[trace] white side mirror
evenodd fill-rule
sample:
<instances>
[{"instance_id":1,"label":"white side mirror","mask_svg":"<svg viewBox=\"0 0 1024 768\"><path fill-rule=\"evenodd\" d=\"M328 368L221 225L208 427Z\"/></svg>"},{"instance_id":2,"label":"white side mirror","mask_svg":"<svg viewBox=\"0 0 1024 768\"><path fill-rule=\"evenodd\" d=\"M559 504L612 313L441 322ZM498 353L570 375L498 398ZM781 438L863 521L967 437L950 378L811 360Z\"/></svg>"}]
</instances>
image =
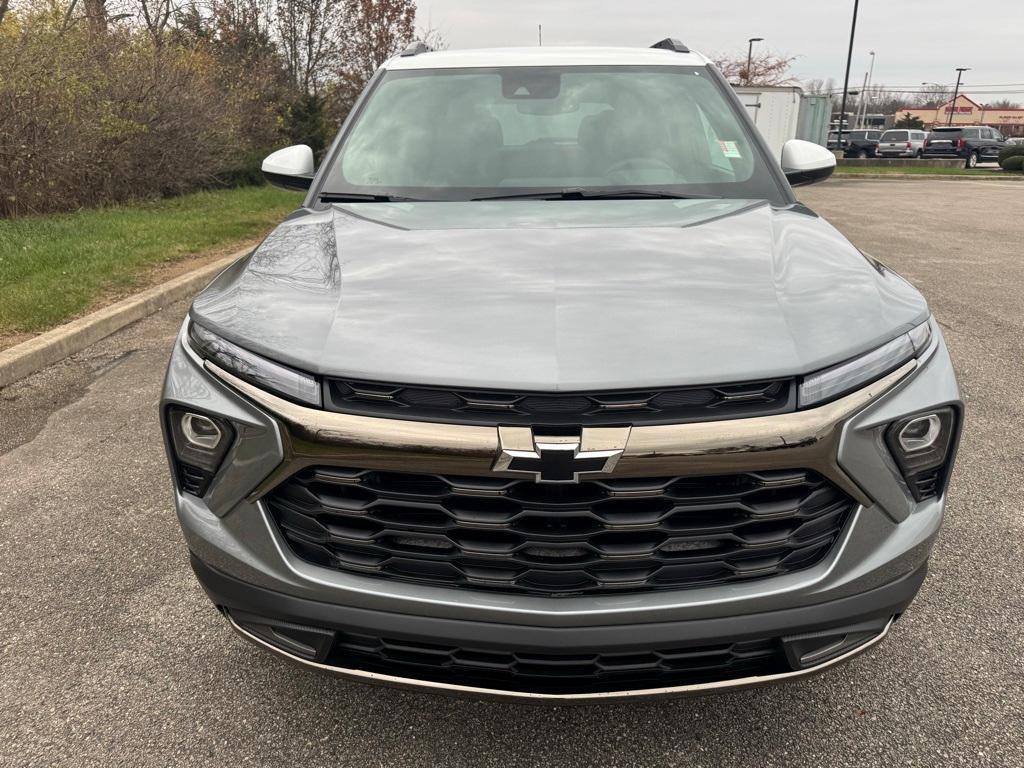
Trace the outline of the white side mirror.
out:
<instances>
[{"instance_id":1,"label":"white side mirror","mask_svg":"<svg viewBox=\"0 0 1024 768\"><path fill-rule=\"evenodd\" d=\"M311 148L306 145L294 145L274 152L265 158L261 167L263 173L269 182L276 186L292 190L307 190L311 185L314 174L314 157Z\"/></svg>"},{"instance_id":2,"label":"white side mirror","mask_svg":"<svg viewBox=\"0 0 1024 768\"><path fill-rule=\"evenodd\" d=\"M832 151L811 142L793 139L786 142L783 147L781 158L781 166L791 186L798 186L820 182L831 176L836 166L836 159Z\"/></svg>"}]
</instances>

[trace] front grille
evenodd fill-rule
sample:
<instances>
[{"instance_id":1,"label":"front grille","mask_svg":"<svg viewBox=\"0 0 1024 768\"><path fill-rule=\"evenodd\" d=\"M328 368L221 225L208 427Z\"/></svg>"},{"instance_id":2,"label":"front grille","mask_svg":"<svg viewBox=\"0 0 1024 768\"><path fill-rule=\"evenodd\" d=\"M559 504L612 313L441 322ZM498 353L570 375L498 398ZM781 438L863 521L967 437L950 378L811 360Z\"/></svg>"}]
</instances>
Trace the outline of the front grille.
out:
<instances>
[{"instance_id":1,"label":"front grille","mask_svg":"<svg viewBox=\"0 0 1024 768\"><path fill-rule=\"evenodd\" d=\"M325 384L325 408L333 411L388 418L488 425L559 425L563 424L598 425L679 423L772 415L795 410L795 388L791 379L772 380L702 387L574 393L542 393L501 390L474 391L389 384L351 380L331 379Z\"/></svg>"},{"instance_id":2,"label":"front grille","mask_svg":"<svg viewBox=\"0 0 1024 768\"><path fill-rule=\"evenodd\" d=\"M345 633L338 636L327 661L329 665L427 681L522 692L556 694L604 692L708 683L791 671L780 641L776 639L756 640L696 647L625 651L620 653L542 653L469 648Z\"/></svg>"},{"instance_id":3,"label":"front grille","mask_svg":"<svg viewBox=\"0 0 1024 768\"><path fill-rule=\"evenodd\" d=\"M593 480L574 484L548 484L503 478L426 475L325 467L303 470L266 496L267 507L295 554L323 567L413 582L550 595L689 588L762 579L807 568L821 561L839 537L855 503L820 475L803 469L712 476Z\"/></svg>"}]
</instances>

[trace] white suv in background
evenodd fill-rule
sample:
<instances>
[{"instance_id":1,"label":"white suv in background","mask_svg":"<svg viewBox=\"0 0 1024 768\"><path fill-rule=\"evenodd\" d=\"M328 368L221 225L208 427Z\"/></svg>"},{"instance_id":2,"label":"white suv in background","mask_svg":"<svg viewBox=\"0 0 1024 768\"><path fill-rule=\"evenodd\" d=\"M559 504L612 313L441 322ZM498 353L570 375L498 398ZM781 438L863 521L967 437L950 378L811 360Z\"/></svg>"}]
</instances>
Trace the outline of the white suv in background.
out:
<instances>
[{"instance_id":1,"label":"white suv in background","mask_svg":"<svg viewBox=\"0 0 1024 768\"><path fill-rule=\"evenodd\" d=\"M894 129L885 131L880 140L876 152L879 157L906 157L921 158L923 154L924 143L927 138L928 132L921 130Z\"/></svg>"}]
</instances>

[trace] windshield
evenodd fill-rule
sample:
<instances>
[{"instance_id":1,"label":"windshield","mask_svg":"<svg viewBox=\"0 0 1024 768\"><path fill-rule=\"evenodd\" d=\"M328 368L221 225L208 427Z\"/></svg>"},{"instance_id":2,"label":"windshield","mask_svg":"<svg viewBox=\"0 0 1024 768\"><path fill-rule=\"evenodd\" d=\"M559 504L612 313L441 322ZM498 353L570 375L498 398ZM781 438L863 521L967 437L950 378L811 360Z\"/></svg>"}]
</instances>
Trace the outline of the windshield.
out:
<instances>
[{"instance_id":1,"label":"windshield","mask_svg":"<svg viewBox=\"0 0 1024 768\"><path fill-rule=\"evenodd\" d=\"M598 192L627 188L633 192L785 201L784 194L746 130L734 105L705 67L629 67L625 66L419 70L390 71L379 80L328 169L321 195L367 195L434 200L466 200L523 193Z\"/></svg>"},{"instance_id":2,"label":"windshield","mask_svg":"<svg viewBox=\"0 0 1024 768\"><path fill-rule=\"evenodd\" d=\"M882 141L887 142L902 142L908 140L908 132L904 131L888 131L882 137Z\"/></svg>"}]
</instances>

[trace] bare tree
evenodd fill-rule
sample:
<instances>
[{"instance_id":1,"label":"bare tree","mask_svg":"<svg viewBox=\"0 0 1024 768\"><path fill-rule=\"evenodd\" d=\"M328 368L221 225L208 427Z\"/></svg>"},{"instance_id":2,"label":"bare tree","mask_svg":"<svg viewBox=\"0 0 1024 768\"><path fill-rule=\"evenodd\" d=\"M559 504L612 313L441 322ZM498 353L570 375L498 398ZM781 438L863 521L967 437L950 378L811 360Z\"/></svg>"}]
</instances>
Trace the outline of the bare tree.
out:
<instances>
[{"instance_id":1,"label":"bare tree","mask_svg":"<svg viewBox=\"0 0 1024 768\"><path fill-rule=\"evenodd\" d=\"M386 60L397 53L413 40L415 28L416 6L414 0L346 0L345 26L346 30L342 76L351 83L362 87Z\"/></svg>"},{"instance_id":2,"label":"bare tree","mask_svg":"<svg viewBox=\"0 0 1024 768\"><path fill-rule=\"evenodd\" d=\"M103 34L107 32L108 22L106 0L83 0L86 19L90 32L94 34Z\"/></svg>"},{"instance_id":3,"label":"bare tree","mask_svg":"<svg viewBox=\"0 0 1024 768\"><path fill-rule=\"evenodd\" d=\"M714 61L729 82L746 85L765 86L793 85L797 80L789 71L796 58L777 54L769 51L757 54L751 58L749 72L747 66L747 56L719 56Z\"/></svg>"},{"instance_id":4,"label":"bare tree","mask_svg":"<svg viewBox=\"0 0 1024 768\"><path fill-rule=\"evenodd\" d=\"M803 83L804 92L810 95L821 96L834 96L837 90L836 83L832 77L825 80L819 78L810 80Z\"/></svg>"},{"instance_id":5,"label":"bare tree","mask_svg":"<svg viewBox=\"0 0 1024 768\"><path fill-rule=\"evenodd\" d=\"M921 103L921 106L927 108L933 108L941 106L951 100L953 94L953 90L945 86L935 84L925 86L922 90L917 92L918 99Z\"/></svg>"},{"instance_id":6,"label":"bare tree","mask_svg":"<svg viewBox=\"0 0 1024 768\"><path fill-rule=\"evenodd\" d=\"M302 94L311 96L318 94L332 74L339 68L347 14L345 0L278 0L274 21L276 37L290 78Z\"/></svg>"},{"instance_id":7,"label":"bare tree","mask_svg":"<svg viewBox=\"0 0 1024 768\"><path fill-rule=\"evenodd\" d=\"M337 118L344 118L376 70L389 58L408 46L415 37L416 4L414 0L345 0L346 6L344 46L333 93L332 113ZM445 45L438 33L426 29L426 34L434 38L431 43Z\"/></svg>"},{"instance_id":8,"label":"bare tree","mask_svg":"<svg viewBox=\"0 0 1024 768\"><path fill-rule=\"evenodd\" d=\"M272 35L274 12L273 0L213 0L212 11L214 26L217 31L217 37L220 42L247 56L257 53L263 56L270 56L276 49L271 39Z\"/></svg>"},{"instance_id":9,"label":"bare tree","mask_svg":"<svg viewBox=\"0 0 1024 768\"><path fill-rule=\"evenodd\" d=\"M143 22L153 40L157 45L161 45L168 26L179 10L179 6L171 0L139 0L140 11ZM97 2L102 2L105 0L90 0Z\"/></svg>"},{"instance_id":10,"label":"bare tree","mask_svg":"<svg viewBox=\"0 0 1024 768\"><path fill-rule=\"evenodd\" d=\"M428 22L427 24L418 28L414 35L414 39L421 41L431 49L435 51L447 50L450 46L448 40L438 28L434 27Z\"/></svg>"},{"instance_id":11,"label":"bare tree","mask_svg":"<svg viewBox=\"0 0 1024 768\"><path fill-rule=\"evenodd\" d=\"M913 101L915 97L906 93L892 89L883 84L871 85L859 98L866 102L866 113L892 115Z\"/></svg>"},{"instance_id":12,"label":"bare tree","mask_svg":"<svg viewBox=\"0 0 1024 768\"><path fill-rule=\"evenodd\" d=\"M1004 110L1020 109L1020 104L1009 99L1001 99L985 105L987 109Z\"/></svg>"}]
</instances>

